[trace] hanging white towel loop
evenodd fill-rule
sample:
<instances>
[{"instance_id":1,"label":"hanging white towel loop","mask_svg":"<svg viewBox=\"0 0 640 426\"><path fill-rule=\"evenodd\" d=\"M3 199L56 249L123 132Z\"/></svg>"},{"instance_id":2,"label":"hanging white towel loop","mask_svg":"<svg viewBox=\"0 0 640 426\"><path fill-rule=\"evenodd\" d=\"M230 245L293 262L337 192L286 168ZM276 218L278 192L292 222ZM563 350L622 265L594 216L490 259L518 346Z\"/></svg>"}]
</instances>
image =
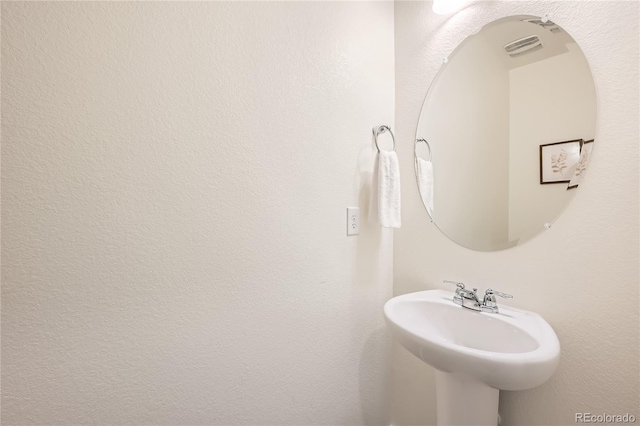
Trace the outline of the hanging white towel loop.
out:
<instances>
[{"instance_id":1,"label":"hanging white towel loop","mask_svg":"<svg viewBox=\"0 0 640 426\"><path fill-rule=\"evenodd\" d=\"M381 125L379 126L374 126L372 130L373 130L375 144L378 151L379 152L380 152L380 148L378 144L378 135L379 135L388 131L392 138L393 144L393 149L391 150L395 151L396 149L396 144L394 135L389 126L385 125Z\"/></svg>"}]
</instances>

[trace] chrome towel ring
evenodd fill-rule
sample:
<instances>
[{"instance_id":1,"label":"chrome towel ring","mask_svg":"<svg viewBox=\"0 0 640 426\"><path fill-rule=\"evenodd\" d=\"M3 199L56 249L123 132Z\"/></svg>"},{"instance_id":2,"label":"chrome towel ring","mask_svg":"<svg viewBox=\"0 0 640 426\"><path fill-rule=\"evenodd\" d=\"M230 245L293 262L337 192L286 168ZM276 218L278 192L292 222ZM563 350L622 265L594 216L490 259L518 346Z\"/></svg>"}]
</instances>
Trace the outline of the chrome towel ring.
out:
<instances>
[{"instance_id":1,"label":"chrome towel ring","mask_svg":"<svg viewBox=\"0 0 640 426\"><path fill-rule=\"evenodd\" d=\"M378 143L378 135L379 135L388 131L392 138L393 144L393 151L397 150L396 149L396 144L394 135L389 126L385 125L382 125L378 126L374 126L372 130L373 132L375 144L378 151L380 153L380 149Z\"/></svg>"},{"instance_id":2,"label":"chrome towel ring","mask_svg":"<svg viewBox=\"0 0 640 426\"><path fill-rule=\"evenodd\" d=\"M426 139L422 138L418 138L415 142L415 146L417 147L417 144L421 142L424 142L427 146L429 150L429 160L427 161L431 161L432 159L432 150L430 145Z\"/></svg>"}]
</instances>

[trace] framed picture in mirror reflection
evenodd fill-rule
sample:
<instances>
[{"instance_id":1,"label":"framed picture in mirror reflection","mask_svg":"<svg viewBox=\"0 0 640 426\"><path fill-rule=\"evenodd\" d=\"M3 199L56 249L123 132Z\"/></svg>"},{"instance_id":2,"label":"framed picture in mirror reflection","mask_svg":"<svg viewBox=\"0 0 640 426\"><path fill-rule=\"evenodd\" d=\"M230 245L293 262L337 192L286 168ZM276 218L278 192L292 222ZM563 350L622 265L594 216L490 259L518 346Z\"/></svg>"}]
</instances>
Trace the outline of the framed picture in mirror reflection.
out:
<instances>
[{"instance_id":1,"label":"framed picture in mirror reflection","mask_svg":"<svg viewBox=\"0 0 640 426\"><path fill-rule=\"evenodd\" d=\"M573 140L540 145L540 184L546 184L569 183L574 175L580 156L580 152L583 141L581 139Z\"/></svg>"}]
</instances>

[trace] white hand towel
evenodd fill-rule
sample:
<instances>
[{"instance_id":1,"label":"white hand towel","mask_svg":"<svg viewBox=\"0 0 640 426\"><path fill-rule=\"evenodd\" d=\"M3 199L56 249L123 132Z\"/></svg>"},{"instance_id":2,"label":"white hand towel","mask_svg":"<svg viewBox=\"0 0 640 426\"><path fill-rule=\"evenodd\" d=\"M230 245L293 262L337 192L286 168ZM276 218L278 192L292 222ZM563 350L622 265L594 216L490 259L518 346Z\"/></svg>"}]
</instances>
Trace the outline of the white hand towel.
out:
<instances>
[{"instance_id":1,"label":"white hand towel","mask_svg":"<svg viewBox=\"0 0 640 426\"><path fill-rule=\"evenodd\" d=\"M379 178L378 180L379 170L379 157L377 152L374 159L374 166L371 181L370 197L368 218L370 224L375 225L379 225L380 223L378 212L378 186Z\"/></svg>"},{"instance_id":2,"label":"white hand towel","mask_svg":"<svg viewBox=\"0 0 640 426\"><path fill-rule=\"evenodd\" d=\"M433 165L431 161L425 160L417 157L418 171L418 185L420 194L423 202L431 218L433 219L434 209L434 188Z\"/></svg>"},{"instance_id":3,"label":"white hand towel","mask_svg":"<svg viewBox=\"0 0 640 426\"><path fill-rule=\"evenodd\" d=\"M378 165L378 215L381 227L400 228L401 224L401 194L399 164L398 158L395 151L381 151L378 155L379 160Z\"/></svg>"}]
</instances>

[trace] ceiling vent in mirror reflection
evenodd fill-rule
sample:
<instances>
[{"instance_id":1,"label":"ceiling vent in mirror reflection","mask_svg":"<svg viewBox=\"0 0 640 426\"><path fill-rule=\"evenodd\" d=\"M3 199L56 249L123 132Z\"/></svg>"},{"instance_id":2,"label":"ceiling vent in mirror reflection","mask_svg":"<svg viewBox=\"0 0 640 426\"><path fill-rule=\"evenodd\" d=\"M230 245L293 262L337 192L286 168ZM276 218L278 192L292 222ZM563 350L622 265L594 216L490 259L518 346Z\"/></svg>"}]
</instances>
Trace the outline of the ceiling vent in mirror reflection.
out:
<instances>
[{"instance_id":1,"label":"ceiling vent in mirror reflection","mask_svg":"<svg viewBox=\"0 0 640 426\"><path fill-rule=\"evenodd\" d=\"M510 42L504 46L506 53L513 57L517 56L534 51L543 47L543 46L538 36L532 35Z\"/></svg>"},{"instance_id":2,"label":"ceiling vent in mirror reflection","mask_svg":"<svg viewBox=\"0 0 640 426\"><path fill-rule=\"evenodd\" d=\"M497 251L521 245L547 229L563 211L582 184L588 182L583 175L595 144L596 99L595 87L587 60L580 47L567 31L548 19L529 15L518 15L503 18L486 24L478 33L470 35L447 57L429 87L418 122L415 140L428 140L430 149L423 143L417 143L415 149L416 164L431 159L430 186L422 183L420 169L416 166L417 186L428 216L443 233L459 245L478 251Z\"/></svg>"}]
</instances>

